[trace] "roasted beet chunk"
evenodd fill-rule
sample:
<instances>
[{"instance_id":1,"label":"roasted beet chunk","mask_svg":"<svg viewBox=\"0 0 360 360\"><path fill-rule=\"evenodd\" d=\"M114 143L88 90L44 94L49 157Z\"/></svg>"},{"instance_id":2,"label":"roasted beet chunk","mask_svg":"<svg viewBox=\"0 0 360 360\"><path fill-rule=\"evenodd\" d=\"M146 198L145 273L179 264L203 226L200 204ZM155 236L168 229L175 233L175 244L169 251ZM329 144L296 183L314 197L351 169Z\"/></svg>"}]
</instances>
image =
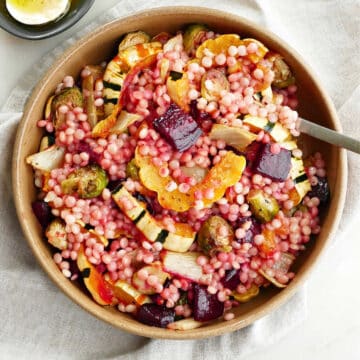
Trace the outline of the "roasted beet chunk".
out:
<instances>
[{"instance_id":1,"label":"roasted beet chunk","mask_svg":"<svg viewBox=\"0 0 360 360\"><path fill-rule=\"evenodd\" d=\"M324 204L328 201L330 196L330 192L328 182L326 177L318 177L318 181L317 185L313 186L312 185L312 190L307 194L310 198L313 197L318 197L321 203Z\"/></svg>"},{"instance_id":2,"label":"roasted beet chunk","mask_svg":"<svg viewBox=\"0 0 360 360\"><path fill-rule=\"evenodd\" d=\"M164 138L168 142L177 150L181 152L186 150L196 143L197 139L201 136L202 132L197 123L190 115L186 113L179 107L176 104L172 103L163 115L154 120L153 125L154 127Z\"/></svg>"},{"instance_id":3,"label":"roasted beet chunk","mask_svg":"<svg viewBox=\"0 0 360 360\"><path fill-rule=\"evenodd\" d=\"M232 269L225 271L225 275L221 280L221 282L224 287L229 289L231 290L235 290L238 285L240 284L240 280L239 275L240 270Z\"/></svg>"},{"instance_id":4,"label":"roasted beet chunk","mask_svg":"<svg viewBox=\"0 0 360 360\"><path fill-rule=\"evenodd\" d=\"M262 175L268 177L274 181L285 181L288 177L291 166L291 153L288 149L283 149L277 154L273 154L271 151L271 144L265 144L260 150L258 154L256 159L253 164L253 171Z\"/></svg>"},{"instance_id":5,"label":"roasted beet chunk","mask_svg":"<svg viewBox=\"0 0 360 360\"><path fill-rule=\"evenodd\" d=\"M50 223L53 218L53 216L51 212L51 208L47 202L38 200L40 201L34 201L32 204L32 209L36 217L43 229L47 229L46 228Z\"/></svg>"},{"instance_id":6,"label":"roasted beet chunk","mask_svg":"<svg viewBox=\"0 0 360 360\"><path fill-rule=\"evenodd\" d=\"M198 284L194 284L193 290L194 292L193 305L193 309L194 319L197 321L207 321L215 319L222 315L224 310L224 303L219 301L216 294L211 294L207 292L206 286L202 286Z\"/></svg>"},{"instance_id":7,"label":"roasted beet chunk","mask_svg":"<svg viewBox=\"0 0 360 360\"><path fill-rule=\"evenodd\" d=\"M255 235L257 235L261 233L261 227L260 223L254 218L252 217L248 217L246 218L242 218L237 221L237 225L240 226L245 222L250 221L251 223L250 227L249 228L246 232L244 238L237 240L240 243L253 243L253 239Z\"/></svg>"},{"instance_id":8,"label":"roasted beet chunk","mask_svg":"<svg viewBox=\"0 0 360 360\"><path fill-rule=\"evenodd\" d=\"M256 160L257 159L259 154L262 150L265 144L257 141L253 141L246 149L245 154L247 162L252 166L252 165Z\"/></svg>"},{"instance_id":9,"label":"roasted beet chunk","mask_svg":"<svg viewBox=\"0 0 360 360\"><path fill-rule=\"evenodd\" d=\"M77 153L85 152L86 153L89 155L89 163L94 163L99 164L101 159L101 158L100 154L96 153L92 148L88 142L82 141L77 144L77 150L76 148Z\"/></svg>"},{"instance_id":10,"label":"roasted beet chunk","mask_svg":"<svg viewBox=\"0 0 360 360\"><path fill-rule=\"evenodd\" d=\"M137 320L147 325L165 328L169 323L174 322L175 315L175 311L166 307L151 303L152 304L145 304L140 307L138 311L136 316Z\"/></svg>"}]
</instances>

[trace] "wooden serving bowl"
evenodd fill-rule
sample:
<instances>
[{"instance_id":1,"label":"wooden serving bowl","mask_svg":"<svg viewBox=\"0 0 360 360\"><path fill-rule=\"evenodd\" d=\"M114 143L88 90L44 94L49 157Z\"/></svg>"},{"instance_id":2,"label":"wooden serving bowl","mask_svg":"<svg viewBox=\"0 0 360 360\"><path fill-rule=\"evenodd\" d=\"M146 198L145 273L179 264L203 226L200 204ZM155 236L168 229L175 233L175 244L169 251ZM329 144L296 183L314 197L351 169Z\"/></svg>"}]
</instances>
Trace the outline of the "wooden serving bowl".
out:
<instances>
[{"instance_id":1,"label":"wooden serving bowl","mask_svg":"<svg viewBox=\"0 0 360 360\"><path fill-rule=\"evenodd\" d=\"M33 91L27 103L23 117L18 129L13 158L13 189L17 213L26 238L40 264L60 289L79 305L95 316L123 330L147 337L175 339L193 339L214 336L239 329L248 325L279 307L293 295L303 283L335 233L342 213L346 190L347 174L346 155L345 151L312 138L301 137L302 147L306 154L320 150L326 161L332 200L322 214L322 230L315 240L310 242L306 251L299 256L294 266L296 276L285 289L279 290L273 287L262 289L259 296L235 309L235 318L230 321L216 321L201 328L181 332L152 327L142 324L113 308L103 307L99 305L86 293L75 284L64 277L53 261L49 247L43 238L41 229L31 209L31 203L36 197L32 168L25 163L25 158L30 154L37 152L42 132L36 125L37 121L42 118L44 105L47 99L54 91L57 84L68 74L78 77L83 65L99 63L104 60L109 60L116 50L119 37L127 32L141 29L153 35L163 31L175 32L185 24L193 22L207 23L214 30L223 33L237 33L242 37L250 37L260 40L269 48L283 55L293 70L297 79L299 100L300 105L299 110L300 115L330 128L341 131L341 126L332 103L310 68L304 63L299 54L277 37L259 26L243 18L216 10L194 7L167 7L142 12L110 23L99 28L78 42L65 52L52 66Z\"/></svg>"}]
</instances>

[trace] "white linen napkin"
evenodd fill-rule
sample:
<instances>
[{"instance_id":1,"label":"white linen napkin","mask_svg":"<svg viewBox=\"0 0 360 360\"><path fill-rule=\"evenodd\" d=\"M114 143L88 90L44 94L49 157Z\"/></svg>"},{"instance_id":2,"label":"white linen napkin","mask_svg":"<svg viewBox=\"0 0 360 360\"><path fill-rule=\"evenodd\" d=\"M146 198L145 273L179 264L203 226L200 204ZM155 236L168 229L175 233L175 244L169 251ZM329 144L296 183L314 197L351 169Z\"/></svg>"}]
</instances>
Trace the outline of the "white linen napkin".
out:
<instances>
[{"instance_id":1,"label":"white linen napkin","mask_svg":"<svg viewBox=\"0 0 360 360\"><path fill-rule=\"evenodd\" d=\"M306 316L306 288L299 291L291 300L276 311L242 330L215 338L196 341L180 341L152 340L128 334L99 321L70 301L47 277L36 262L24 238L17 220L12 199L10 168L14 138L23 107L32 88L51 63L69 46L79 38L103 23L142 9L174 4L169 0L123 0L73 37L44 57L42 63L35 66L19 83L9 96L0 113L0 152L2 156L0 169L0 358L9 359L69 359L157 359L171 357L171 359L214 359L219 357L232 360L267 346L276 341L292 328L301 323ZM349 15L359 13L359 1L343 1L305 0L293 2L278 0L248 0L194 1L177 1L176 5L201 5L220 9L246 17L267 27L290 43L298 50L319 75L338 109L344 132L359 138L360 99L360 48L355 46L360 30L357 18ZM354 154L349 154L349 184L345 210L337 238L342 235L359 210L360 163Z\"/></svg>"}]
</instances>

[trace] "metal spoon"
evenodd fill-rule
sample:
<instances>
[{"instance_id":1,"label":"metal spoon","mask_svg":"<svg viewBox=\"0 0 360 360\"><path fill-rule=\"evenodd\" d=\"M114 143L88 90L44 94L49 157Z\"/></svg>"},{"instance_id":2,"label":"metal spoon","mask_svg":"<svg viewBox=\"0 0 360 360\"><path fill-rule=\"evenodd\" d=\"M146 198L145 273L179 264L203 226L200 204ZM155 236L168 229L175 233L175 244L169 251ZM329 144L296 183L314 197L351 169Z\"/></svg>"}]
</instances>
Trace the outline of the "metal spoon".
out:
<instances>
[{"instance_id":1,"label":"metal spoon","mask_svg":"<svg viewBox=\"0 0 360 360\"><path fill-rule=\"evenodd\" d=\"M327 128L314 123L300 117L300 131L313 137L334 145L342 147L346 149L354 152L360 154L360 141Z\"/></svg>"}]
</instances>

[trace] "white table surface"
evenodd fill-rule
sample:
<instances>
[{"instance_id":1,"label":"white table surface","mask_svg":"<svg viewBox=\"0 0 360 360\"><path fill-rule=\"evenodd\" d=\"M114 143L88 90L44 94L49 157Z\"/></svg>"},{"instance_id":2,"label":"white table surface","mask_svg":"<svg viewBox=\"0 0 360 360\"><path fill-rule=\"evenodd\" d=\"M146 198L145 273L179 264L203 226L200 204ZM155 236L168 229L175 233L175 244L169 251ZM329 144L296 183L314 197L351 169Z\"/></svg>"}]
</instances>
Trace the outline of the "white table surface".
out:
<instances>
[{"instance_id":1,"label":"white table surface","mask_svg":"<svg viewBox=\"0 0 360 360\"><path fill-rule=\"evenodd\" d=\"M312 274L307 284L308 294L308 315L304 323L291 331L279 342L271 346L264 352L258 352L242 358L246 360L278 359L276 360L292 360L315 359L319 360L360 359L360 245L359 224L355 222L347 229L347 233L340 241L336 241L326 252ZM53 38L39 41L31 41L19 39L7 33L0 29L0 109L10 91L34 63L41 60L42 55L50 50L88 23L107 8L119 2L115 0L108 0L106 1L97 1L88 13L76 26Z\"/></svg>"}]
</instances>

